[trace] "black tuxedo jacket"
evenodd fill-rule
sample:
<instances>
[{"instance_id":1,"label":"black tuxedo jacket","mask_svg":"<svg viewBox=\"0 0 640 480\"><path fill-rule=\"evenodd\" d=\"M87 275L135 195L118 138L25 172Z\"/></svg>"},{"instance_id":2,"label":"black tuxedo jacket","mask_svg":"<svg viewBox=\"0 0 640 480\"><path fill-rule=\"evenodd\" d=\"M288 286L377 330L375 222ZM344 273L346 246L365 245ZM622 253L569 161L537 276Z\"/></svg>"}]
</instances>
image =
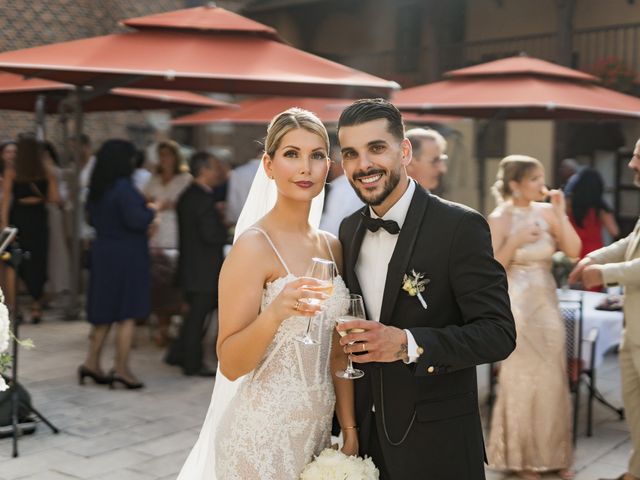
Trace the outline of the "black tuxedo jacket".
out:
<instances>
[{"instance_id":1,"label":"black tuxedo jacket","mask_svg":"<svg viewBox=\"0 0 640 480\"><path fill-rule=\"evenodd\" d=\"M469 480L484 479L484 449L477 394L476 365L503 360L515 349L516 331L510 308L505 270L494 258L488 225L480 214L464 206L445 201L417 186L388 268L380 317L382 323L411 331L419 347L424 350L417 363L407 365L403 362L359 364L365 372L365 377L354 381L357 420L362 454L369 454L371 422L375 418L377 434L386 466L391 479ZM343 246L346 283L352 293L361 293L355 268L366 229L361 219L363 214L369 215L367 206L345 219L341 225L339 236ZM423 295L429 307L425 310L418 299L402 290L403 276L414 270L431 279Z\"/></svg>"},{"instance_id":2,"label":"black tuxedo jacket","mask_svg":"<svg viewBox=\"0 0 640 480\"><path fill-rule=\"evenodd\" d=\"M227 238L227 233L219 213L215 207L215 196L194 183L187 188L179 197L176 207L178 220L179 240L179 257L177 273L178 282L183 290L191 292L217 292L218 278L223 259L223 247Z\"/></svg>"}]
</instances>

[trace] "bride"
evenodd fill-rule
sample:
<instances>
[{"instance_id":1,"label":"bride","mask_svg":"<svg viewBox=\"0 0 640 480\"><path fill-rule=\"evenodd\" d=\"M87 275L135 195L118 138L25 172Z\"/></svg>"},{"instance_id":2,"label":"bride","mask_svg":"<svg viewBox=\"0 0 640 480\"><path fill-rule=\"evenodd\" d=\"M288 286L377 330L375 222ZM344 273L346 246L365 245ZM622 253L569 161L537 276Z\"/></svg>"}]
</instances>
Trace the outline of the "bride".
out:
<instances>
[{"instance_id":1,"label":"bride","mask_svg":"<svg viewBox=\"0 0 640 480\"><path fill-rule=\"evenodd\" d=\"M315 325L319 345L304 345L294 339L306 329L308 317L316 314L318 307L300 302L304 298L326 298L326 294L308 288L318 284L312 279L302 277L313 257L333 259L340 270L342 257L340 243L335 237L317 229L323 201L323 190L330 163L328 135L320 120L308 111L292 108L276 116L267 129L264 155L236 228L234 244L222 268L219 283L219 330L217 348L219 368L211 404L199 438L177 480L277 480L298 479L305 465L330 444L332 416L335 408L345 441L343 451L350 455L358 453L352 382L338 378L330 372L345 368L346 358L337 340L332 320L342 312L340 298L349 294L339 275L334 282L334 295L326 300L324 318Z\"/></svg>"}]
</instances>

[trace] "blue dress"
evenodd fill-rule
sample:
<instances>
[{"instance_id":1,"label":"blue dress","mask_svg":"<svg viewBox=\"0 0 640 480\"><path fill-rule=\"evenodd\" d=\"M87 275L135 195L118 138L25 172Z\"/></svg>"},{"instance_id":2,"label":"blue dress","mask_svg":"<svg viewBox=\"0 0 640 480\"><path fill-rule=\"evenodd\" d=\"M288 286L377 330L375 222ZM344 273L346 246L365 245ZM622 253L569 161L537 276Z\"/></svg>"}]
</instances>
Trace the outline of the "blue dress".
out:
<instances>
[{"instance_id":1,"label":"blue dress","mask_svg":"<svg viewBox=\"0 0 640 480\"><path fill-rule=\"evenodd\" d=\"M114 184L97 202L89 202L87 208L90 222L96 231L96 237L91 246L90 273L87 307L88 321L95 325L108 324L132 318L145 318L150 312L150 261L148 243L148 228L154 217L154 213L145 204L145 200L135 187L130 178L120 178Z\"/></svg>"}]
</instances>

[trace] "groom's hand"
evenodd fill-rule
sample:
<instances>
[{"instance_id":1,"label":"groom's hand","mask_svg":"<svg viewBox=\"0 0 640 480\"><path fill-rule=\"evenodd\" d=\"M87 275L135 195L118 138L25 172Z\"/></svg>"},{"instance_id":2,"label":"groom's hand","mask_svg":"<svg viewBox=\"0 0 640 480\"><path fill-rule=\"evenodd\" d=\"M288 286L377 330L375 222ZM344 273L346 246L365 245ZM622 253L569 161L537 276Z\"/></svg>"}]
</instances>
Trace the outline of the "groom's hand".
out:
<instances>
[{"instance_id":1,"label":"groom's hand","mask_svg":"<svg viewBox=\"0 0 640 480\"><path fill-rule=\"evenodd\" d=\"M338 332L350 332L339 340L346 354L359 353L352 356L352 360L357 363L408 361L408 351L407 336L405 331L396 327L388 326L376 321L360 320L355 320L337 325Z\"/></svg>"}]
</instances>

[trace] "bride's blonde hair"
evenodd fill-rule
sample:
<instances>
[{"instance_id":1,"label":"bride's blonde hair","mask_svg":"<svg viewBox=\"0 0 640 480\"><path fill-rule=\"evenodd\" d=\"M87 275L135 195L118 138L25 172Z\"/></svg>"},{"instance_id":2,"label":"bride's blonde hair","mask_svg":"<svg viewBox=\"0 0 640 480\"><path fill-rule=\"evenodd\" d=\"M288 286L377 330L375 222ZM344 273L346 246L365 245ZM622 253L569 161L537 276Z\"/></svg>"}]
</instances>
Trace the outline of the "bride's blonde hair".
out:
<instances>
[{"instance_id":1,"label":"bride's blonde hair","mask_svg":"<svg viewBox=\"0 0 640 480\"><path fill-rule=\"evenodd\" d=\"M513 197L513 192L509 184L513 181L518 183L524 179L530 172L537 168L543 168L541 162L535 158L524 155L509 155L500 162L496 181L492 187L492 192L498 204L501 204Z\"/></svg>"},{"instance_id":2,"label":"bride's blonde hair","mask_svg":"<svg viewBox=\"0 0 640 480\"><path fill-rule=\"evenodd\" d=\"M330 144L328 134L326 128L317 116L311 112L297 107L293 107L275 116L270 123L267 129L267 133L264 144L264 150L267 155L272 158L278 148L283 137L290 131L294 129L302 128L321 137L325 144L328 153Z\"/></svg>"}]
</instances>

